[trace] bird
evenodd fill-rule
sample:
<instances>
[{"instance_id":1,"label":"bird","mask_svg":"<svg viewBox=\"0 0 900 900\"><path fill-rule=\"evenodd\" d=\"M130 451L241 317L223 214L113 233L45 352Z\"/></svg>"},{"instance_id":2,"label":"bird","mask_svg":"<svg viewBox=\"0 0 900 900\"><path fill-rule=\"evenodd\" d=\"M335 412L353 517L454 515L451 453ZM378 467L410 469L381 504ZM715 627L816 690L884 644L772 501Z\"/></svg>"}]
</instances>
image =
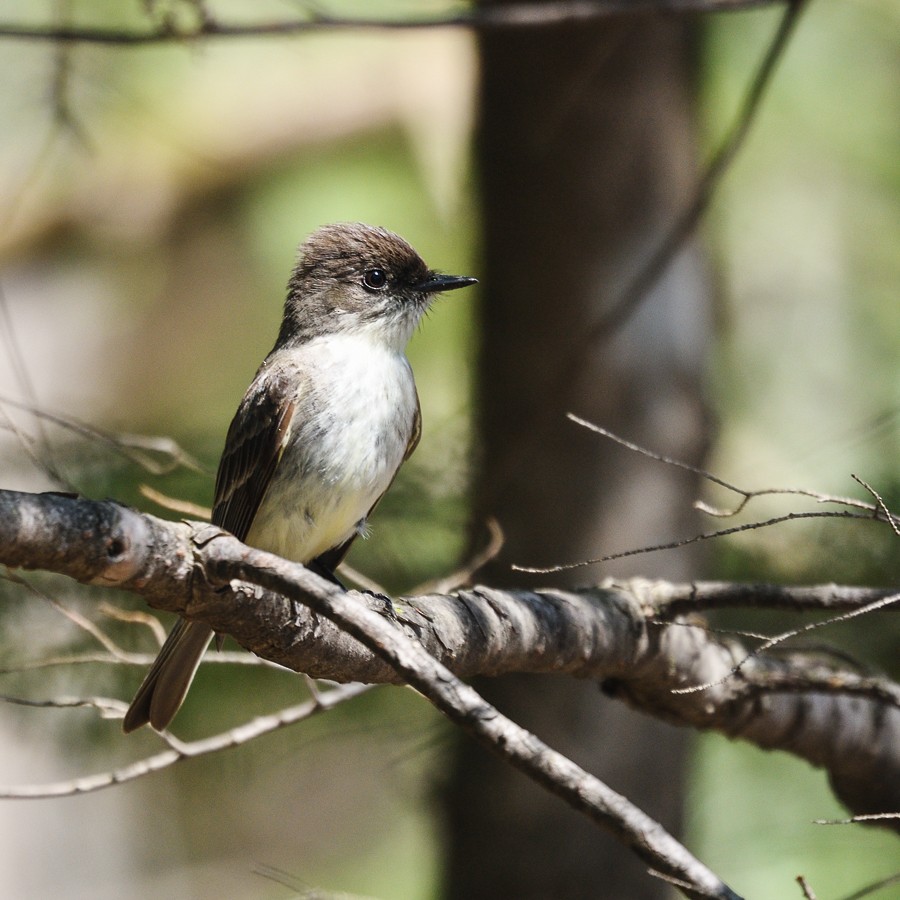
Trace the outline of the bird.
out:
<instances>
[{"instance_id":1,"label":"bird","mask_svg":"<svg viewBox=\"0 0 900 900\"><path fill-rule=\"evenodd\" d=\"M211 522L249 545L301 563L340 586L334 573L356 536L365 532L367 519L417 445L421 431L420 403L405 347L437 294L475 284L477 278L439 274L401 237L383 228L356 223L338 223L318 228L302 243L288 283L282 321L274 347L261 363L230 424L216 477ZM128 733L148 723L157 731L166 730L180 708L214 631L206 624L181 618L173 627L124 716L123 730Z\"/></svg>"}]
</instances>

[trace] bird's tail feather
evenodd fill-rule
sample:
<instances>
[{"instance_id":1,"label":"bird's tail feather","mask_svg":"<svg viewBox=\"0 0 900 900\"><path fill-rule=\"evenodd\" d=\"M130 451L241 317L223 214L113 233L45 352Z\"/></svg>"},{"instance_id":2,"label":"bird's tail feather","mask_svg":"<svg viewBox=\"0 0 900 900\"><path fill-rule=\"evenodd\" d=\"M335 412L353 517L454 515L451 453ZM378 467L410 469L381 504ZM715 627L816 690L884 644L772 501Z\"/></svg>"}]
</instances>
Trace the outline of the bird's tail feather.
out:
<instances>
[{"instance_id":1,"label":"bird's tail feather","mask_svg":"<svg viewBox=\"0 0 900 900\"><path fill-rule=\"evenodd\" d=\"M213 634L212 630L204 624L180 619L173 628L156 659L137 692L123 720L123 730L128 733L149 722L158 731L164 730L174 718L186 695L198 666Z\"/></svg>"}]
</instances>

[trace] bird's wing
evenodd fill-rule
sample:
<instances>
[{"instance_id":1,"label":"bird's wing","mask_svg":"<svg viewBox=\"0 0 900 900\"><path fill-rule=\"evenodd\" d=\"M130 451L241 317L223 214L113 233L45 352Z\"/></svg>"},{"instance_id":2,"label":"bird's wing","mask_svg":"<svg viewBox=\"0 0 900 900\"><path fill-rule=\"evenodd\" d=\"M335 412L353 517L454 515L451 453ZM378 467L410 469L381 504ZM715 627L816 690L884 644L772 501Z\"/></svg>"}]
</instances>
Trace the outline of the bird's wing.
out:
<instances>
[{"instance_id":1,"label":"bird's wing","mask_svg":"<svg viewBox=\"0 0 900 900\"><path fill-rule=\"evenodd\" d=\"M244 540L261 503L288 438L299 392L297 385L288 381L286 375L267 370L264 365L246 394L229 428L217 475L212 522ZM127 733L149 722L159 731L168 727L182 703L213 632L203 623L180 620L175 626L141 685L125 716L122 729Z\"/></svg>"},{"instance_id":2,"label":"bird's wing","mask_svg":"<svg viewBox=\"0 0 900 900\"><path fill-rule=\"evenodd\" d=\"M411 431L406 450L403 459L403 463L410 457L418 445L421 435L421 408L416 390L416 407Z\"/></svg>"},{"instance_id":3,"label":"bird's wing","mask_svg":"<svg viewBox=\"0 0 900 900\"><path fill-rule=\"evenodd\" d=\"M229 428L216 479L212 523L226 529L241 540L245 540L288 439L295 410L299 386L288 382L287 375L272 372L262 368L244 398Z\"/></svg>"}]
</instances>

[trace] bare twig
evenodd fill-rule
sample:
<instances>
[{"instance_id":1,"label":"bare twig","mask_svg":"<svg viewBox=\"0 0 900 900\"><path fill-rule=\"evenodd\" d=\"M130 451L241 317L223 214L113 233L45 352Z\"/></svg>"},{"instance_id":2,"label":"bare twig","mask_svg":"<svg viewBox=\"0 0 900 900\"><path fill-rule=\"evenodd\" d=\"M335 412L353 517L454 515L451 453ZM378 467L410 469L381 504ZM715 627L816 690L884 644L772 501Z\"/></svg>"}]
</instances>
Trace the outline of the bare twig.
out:
<instances>
[{"instance_id":1,"label":"bare twig","mask_svg":"<svg viewBox=\"0 0 900 900\"><path fill-rule=\"evenodd\" d=\"M181 742L168 733L162 735L169 749L112 771L48 784L0 787L0 799L32 799L71 796L94 792L118 784L133 780L191 758L207 755L240 746L265 734L273 732L305 720L321 712L325 712L367 690L368 685L350 684L336 687L305 702L270 715L258 717L249 722L211 737L192 742ZM119 717L123 715L127 704L114 701L105 701L113 704L112 710ZM35 702L11 700L29 705L58 706L60 701ZM72 706L94 706L89 702L72 701Z\"/></svg>"},{"instance_id":2,"label":"bare twig","mask_svg":"<svg viewBox=\"0 0 900 900\"><path fill-rule=\"evenodd\" d=\"M374 594L382 595L386 594L385 588L379 583L353 567L342 561L337 570L337 574L346 579L351 585L355 585L357 588L368 591Z\"/></svg>"},{"instance_id":3,"label":"bare twig","mask_svg":"<svg viewBox=\"0 0 900 900\"><path fill-rule=\"evenodd\" d=\"M107 447L154 475L167 474L180 467L202 474L212 474L170 437L139 435L122 433L115 434L87 424L72 417L50 412L37 406L0 395L0 407L6 405L27 411L37 418L48 421L93 442Z\"/></svg>"},{"instance_id":4,"label":"bare twig","mask_svg":"<svg viewBox=\"0 0 900 900\"><path fill-rule=\"evenodd\" d=\"M725 174L742 148L755 121L778 64L783 56L804 6L803 0L788 0L774 36L753 76L745 97L728 134L710 161L695 189L692 200L670 228L657 248L618 299L582 340L587 347L610 334L626 320L646 297L696 228L709 206Z\"/></svg>"},{"instance_id":5,"label":"bare twig","mask_svg":"<svg viewBox=\"0 0 900 900\"><path fill-rule=\"evenodd\" d=\"M838 825L863 824L887 820L900 820L900 812L894 813L885 813L866 815L857 815L845 819L835 820L831 820L821 819L813 820L813 824L822 825ZM893 877L900 880L900 875L894 876Z\"/></svg>"},{"instance_id":6,"label":"bare twig","mask_svg":"<svg viewBox=\"0 0 900 900\"><path fill-rule=\"evenodd\" d=\"M488 541L485 547L474 555L461 567L449 575L420 585L413 590L413 594L439 593L448 593L461 587L470 584L475 574L498 555L504 543L503 531L495 518L489 517L485 523L489 533Z\"/></svg>"},{"instance_id":7,"label":"bare twig","mask_svg":"<svg viewBox=\"0 0 900 900\"><path fill-rule=\"evenodd\" d=\"M101 697L61 697L44 700L37 700L7 695L0 695L0 701L13 705L35 708L48 709L59 709L88 708L97 710L102 718L122 719L127 708L127 704L120 700Z\"/></svg>"},{"instance_id":8,"label":"bare twig","mask_svg":"<svg viewBox=\"0 0 900 900\"><path fill-rule=\"evenodd\" d=\"M73 52L75 48L75 44L59 42L55 47L53 79L51 85L51 97L54 123L66 133L72 136L83 149L92 152L94 148L86 130L74 113L69 99ZM71 4L70 0L56 0L56 19L68 22Z\"/></svg>"},{"instance_id":9,"label":"bare twig","mask_svg":"<svg viewBox=\"0 0 900 900\"><path fill-rule=\"evenodd\" d=\"M111 604L102 603L98 604L98 613L116 621L147 626L160 646L165 642L166 632L158 618L143 610L126 610Z\"/></svg>"},{"instance_id":10,"label":"bare twig","mask_svg":"<svg viewBox=\"0 0 900 900\"><path fill-rule=\"evenodd\" d=\"M846 621L875 611L890 605L896 605L900 599L900 592L886 597L880 598L860 608L825 620L809 623L799 628L788 630L770 638L734 665L729 673L717 682L710 682L672 690L677 694L686 694L704 691L724 682L740 672L748 662L756 656L779 645L790 639L824 627ZM900 688L889 693L891 700L900 708Z\"/></svg>"},{"instance_id":11,"label":"bare twig","mask_svg":"<svg viewBox=\"0 0 900 900\"><path fill-rule=\"evenodd\" d=\"M729 518L741 513L749 501L758 497L775 495L800 496L824 503L831 503L876 513L876 507L869 503L850 497L833 495L802 488L768 488L752 490L740 487L702 468L647 449L577 415L570 413L566 417L571 421L632 451L651 459L696 475L731 492L737 494L742 498L738 506L728 509L713 507L700 500L694 504L697 509L713 517Z\"/></svg>"},{"instance_id":12,"label":"bare twig","mask_svg":"<svg viewBox=\"0 0 900 900\"><path fill-rule=\"evenodd\" d=\"M871 896L885 887L900 883L900 873L898 873L872 883L842 899L845 900L863 900L863 898Z\"/></svg>"},{"instance_id":13,"label":"bare twig","mask_svg":"<svg viewBox=\"0 0 900 900\"><path fill-rule=\"evenodd\" d=\"M145 484L140 484L139 489L140 494L162 508L194 519L207 520L211 517L211 509L182 499L169 496Z\"/></svg>"},{"instance_id":14,"label":"bare twig","mask_svg":"<svg viewBox=\"0 0 900 900\"><path fill-rule=\"evenodd\" d=\"M146 668L154 662L156 653L129 653L124 658L105 653L74 653L47 657L37 660L25 661L0 667L0 675L16 674L63 667L90 665L103 665L120 666L124 664ZM251 666L258 666L284 669L281 665L245 652L220 651L206 657L204 664Z\"/></svg>"},{"instance_id":15,"label":"bare twig","mask_svg":"<svg viewBox=\"0 0 900 900\"><path fill-rule=\"evenodd\" d=\"M611 561L654 552L673 550L693 544L744 532L768 528L790 521L825 518L836 519L853 519L867 521L872 521L872 516L845 511L833 511L829 512L793 512L764 520L698 534L686 538L604 555L574 562L543 567L527 566L515 564L510 567L514 571L535 574L551 574Z\"/></svg>"},{"instance_id":16,"label":"bare twig","mask_svg":"<svg viewBox=\"0 0 900 900\"><path fill-rule=\"evenodd\" d=\"M687 538L627 550L574 562L542 567L514 564L511 568L515 571L536 574L550 574L647 553L675 549L695 543L774 526L789 521L814 518L830 518L853 519L888 522L894 530L898 532L898 518L890 512L876 492L857 477L852 476L870 491L879 503L875 505L854 498L830 495L798 488L770 488L750 490L739 487L704 469L644 448L569 412L568 418L575 423L611 440L625 448L667 465L687 471L739 495L742 499L736 507L727 511L713 508L702 502L695 502L695 507L716 517L731 517L742 511L751 500L763 496L781 495L807 497L817 502L847 506L858 511L792 512L764 520L701 533Z\"/></svg>"},{"instance_id":17,"label":"bare twig","mask_svg":"<svg viewBox=\"0 0 900 900\"><path fill-rule=\"evenodd\" d=\"M80 629L92 637L115 659L128 661L129 655L123 650L101 629L93 622L76 611L70 609L59 601L45 593L29 581L8 570L3 573L4 578L23 587L49 605Z\"/></svg>"},{"instance_id":18,"label":"bare twig","mask_svg":"<svg viewBox=\"0 0 900 900\"><path fill-rule=\"evenodd\" d=\"M12 431L22 448L38 469L44 473L53 484L64 489L70 489L70 485L61 473L54 461L41 418L35 417L38 438L33 438L22 431L18 425L5 409L0 406L0 412L8 428ZM27 398L31 407L35 408L37 404L35 390L21 352L5 292L0 284L0 330L3 334L7 352L19 388Z\"/></svg>"},{"instance_id":19,"label":"bare twig","mask_svg":"<svg viewBox=\"0 0 900 900\"><path fill-rule=\"evenodd\" d=\"M900 521L895 515L891 513L882 497L874 488L861 478L851 472L851 477L867 490L875 500L879 510L891 526L896 536L900 538Z\"/></svg>"},{"instance_id":20,"label":"bare twig","mask_svg":"<svg viewBox=\"0 0 900 900\"><path fill-rule=\"evenodd\" d=\"M75 653L44 657L38 660L26 661L6 664L0 667L0 676L21 673L39 671L54 668L87 665L120 665L124 662L148 666L153 662L155 656L150 654L135 654L127 660L123 660L106 653Z\"/></svg>"},{"instance_id":21,"label":"bare twig","mask_svg":"<svg viewBox=\"0 0 900 900\"><path fill-rule=\"evenodd\" d=\"M319 11L311 12L306 18L233 24L217 21L206 15L189 24L179 26L170 20L159 21L149 28L123 28L44 26L0 23L0 38L67 43L87 43L112 46L127 46L253 37L280 37L315 32L346 30L417 30L452 27L483 31L501 28L532 28L651 13L696 14L732 11L776 5L782 0L567 0L558 3L522 2L426 16L394 18L356 16L352 17L333 16Z\"/></svg>"}]
</instances>

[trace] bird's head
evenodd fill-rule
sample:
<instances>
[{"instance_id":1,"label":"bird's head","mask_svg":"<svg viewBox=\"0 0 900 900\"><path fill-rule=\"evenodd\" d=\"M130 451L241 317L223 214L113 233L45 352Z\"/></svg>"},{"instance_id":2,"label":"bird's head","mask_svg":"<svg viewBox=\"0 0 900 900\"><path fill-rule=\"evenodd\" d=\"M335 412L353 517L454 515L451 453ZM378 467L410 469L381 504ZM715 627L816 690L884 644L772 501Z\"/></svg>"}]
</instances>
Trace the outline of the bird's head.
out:
<instances>
[{"instance_id":1,"label":"bird's head","mask_svg":"<svg viewBox=\"0 0 900 900\"><path fill-rule=\"evenodd\" d=\"M305 341L327 334L365 334L399 349L403 348L436 294L474 284L475 278L440 274L429 268L415 250L402 238L382 228L354 223L323 226L309 236L299 249L297 262L290 278L279 344Z\"/></svg>"}]
</instances>

